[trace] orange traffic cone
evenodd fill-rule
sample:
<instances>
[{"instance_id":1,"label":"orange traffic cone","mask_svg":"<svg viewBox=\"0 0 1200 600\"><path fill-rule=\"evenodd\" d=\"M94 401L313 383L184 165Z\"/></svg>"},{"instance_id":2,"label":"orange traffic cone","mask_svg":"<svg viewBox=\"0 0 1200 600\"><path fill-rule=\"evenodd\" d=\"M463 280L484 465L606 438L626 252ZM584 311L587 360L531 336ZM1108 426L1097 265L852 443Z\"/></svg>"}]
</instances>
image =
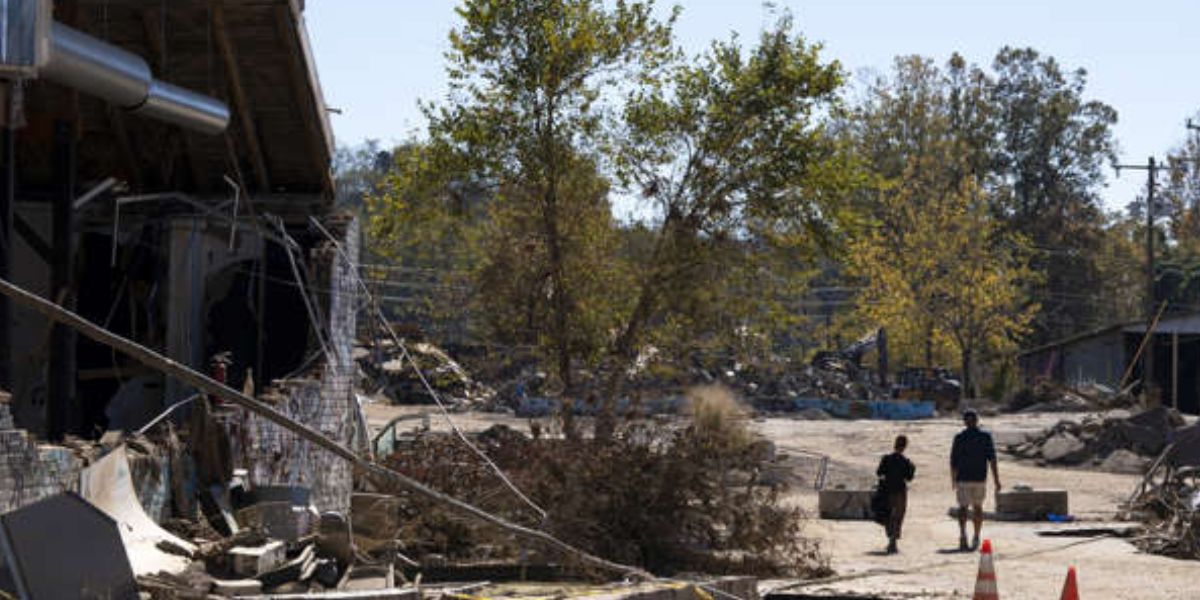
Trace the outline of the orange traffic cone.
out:
<instances>
[{"instance_id":1,"label":"orange traffic cone","mask_svg":"<svg viewBox=\"0 0 1200 600\"><path fill-rule=\"evenodd\" d=\"M1061 595L1060 600L1079 600L1079 596L1077 584L1077 576L1075 566L1070 566L1068 572L1067 577Z\"/></svg>"},{"instance_id":2,"label":"orange traffic cone","mask_svg":"<svg viewBox=\"0 0 1200 600\"><path fill-rule=\"evenodd\" d=\"M980 564L973 597L973 600L999 600L996 576L993 561L991 540L984 540L981 549Z\"/></svg>"}]
</instances>

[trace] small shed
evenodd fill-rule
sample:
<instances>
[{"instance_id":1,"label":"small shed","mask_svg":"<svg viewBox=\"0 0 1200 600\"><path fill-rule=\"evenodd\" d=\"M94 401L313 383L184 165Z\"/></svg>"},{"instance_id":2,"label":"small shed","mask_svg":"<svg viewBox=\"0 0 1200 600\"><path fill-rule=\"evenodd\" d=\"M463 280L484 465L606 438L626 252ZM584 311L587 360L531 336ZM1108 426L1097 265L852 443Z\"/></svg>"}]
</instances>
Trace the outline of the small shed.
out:
<instances>
[{"instance_id":1,"label":"small shed","mask_svg":"<svg viewBox=\"0 0 1200 600\"><path fill-rule=\"evenodd\" d=\"M1041 379L1048 379L1072 386L1089 383L1095 383L1114 388L1118 387L1138 352L1146 333L1147 323L1141 320L1114 324L1088 331L1025 351L1017 356L1023 378L1028 383ZM1164 403L1188 414L1200 414L1200 377L1197 372L1200 365L1200 311L1162 317L1143 352L1153 352L1153 379ZM1143 380L1142 362L1139 358L1130 372L1129 382Z\"/></svg>"}]
</instances>

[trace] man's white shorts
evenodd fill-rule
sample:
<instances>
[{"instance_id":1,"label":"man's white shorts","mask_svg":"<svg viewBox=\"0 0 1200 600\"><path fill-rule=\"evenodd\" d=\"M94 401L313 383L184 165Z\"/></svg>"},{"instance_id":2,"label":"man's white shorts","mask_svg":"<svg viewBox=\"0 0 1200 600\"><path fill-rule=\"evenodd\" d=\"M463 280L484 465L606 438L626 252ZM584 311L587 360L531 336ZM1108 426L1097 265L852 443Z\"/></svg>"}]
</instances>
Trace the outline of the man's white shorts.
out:
<instances>
[{"instance_id":1,"label":"man's white shorts","mask_svg":"<svg viewBox=\"0 0 1200 600\"><path fill-rule=\"evenodd\" d=\"M959 481L956 485L956 492L958 505L962 507L982 505L986 496L986 481L980 481L976 482L968 481Z\"/></svg>"}]
</instances>

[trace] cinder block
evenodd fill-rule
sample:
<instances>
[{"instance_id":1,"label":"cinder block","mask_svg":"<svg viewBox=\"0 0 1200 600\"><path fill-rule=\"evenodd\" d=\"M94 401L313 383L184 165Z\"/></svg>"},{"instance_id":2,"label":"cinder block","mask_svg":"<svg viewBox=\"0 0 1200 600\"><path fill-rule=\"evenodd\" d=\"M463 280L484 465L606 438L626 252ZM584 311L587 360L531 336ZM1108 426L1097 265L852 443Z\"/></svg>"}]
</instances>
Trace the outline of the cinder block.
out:
<instances>
[{"instance_id":1,"label":"cinder block","mask_svg":"<svg viewBox=\"0 0 1200 600\"><path fill-rule=\"evenodd\" d=\"M1030 491L1003 491L997 494L996 503L996 511L1001 514L1025 516L1032 519L1041 520L1048 514L1065 515L1069 514L1068 492L1064 490L1034 490Z\"/></svg>"},{"instance_id":2,"label":"cinder block","mask_svg":"<svg viewBox=\"0 0 1200 600\"><path fill-rule=\"evenodd\" d=\"M827 489L819 491L818 505L820 518L827 519L862 520L871 520L870 500L872 492L868 490L857 490Z\"/></svg>"},{"instance_id":3,"label":"cinder block","mask_svg":"<svg viewBox=\"0 0 1200 600\"><path fill-rule=\"evenodd\" d=\"M255 577L276 568L286 560L286 547L283 541L273 540L261 546L255 547L244 547L240 546L230 549L227 554L231 559L233 570L236 574L245 577Z\"/></svg>"}]
</instances>

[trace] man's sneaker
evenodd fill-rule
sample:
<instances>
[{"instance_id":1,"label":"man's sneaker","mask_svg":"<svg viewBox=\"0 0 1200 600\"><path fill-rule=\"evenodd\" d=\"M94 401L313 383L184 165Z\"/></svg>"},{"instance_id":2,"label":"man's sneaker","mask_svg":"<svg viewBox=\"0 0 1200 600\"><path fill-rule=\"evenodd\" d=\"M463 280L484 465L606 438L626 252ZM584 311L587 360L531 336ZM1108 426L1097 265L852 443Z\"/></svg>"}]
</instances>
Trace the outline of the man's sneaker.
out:
<instances>
[{"instance_id":1,"label":"man's sneaker","mask_svg":"<svg viewBox=\"0 0 1200 600\"><path fill-rule=\"evenodd\" d=\"M980 539L977 535L973 537L971 546L970 550L976 550L979 548L980 544Z\"/></svg>"}]
</instances>

